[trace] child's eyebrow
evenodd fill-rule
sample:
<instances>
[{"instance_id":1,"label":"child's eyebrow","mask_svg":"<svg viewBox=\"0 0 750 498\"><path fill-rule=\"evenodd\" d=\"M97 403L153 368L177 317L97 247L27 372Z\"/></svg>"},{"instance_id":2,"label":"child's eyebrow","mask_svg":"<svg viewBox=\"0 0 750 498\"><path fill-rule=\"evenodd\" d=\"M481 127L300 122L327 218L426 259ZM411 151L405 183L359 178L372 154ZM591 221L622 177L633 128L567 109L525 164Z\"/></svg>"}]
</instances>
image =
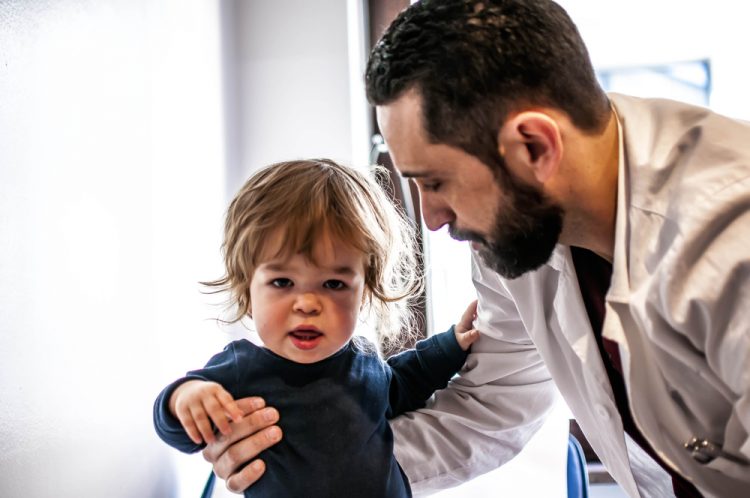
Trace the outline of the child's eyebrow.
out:
<instances>
[{"instance_id":1,"label":"child's eyebrow","mask_svg":"<svg viewBox=\"0 0 750 498\"><path fill-rule=\"evenodd\" d=\"M349 276L355 275L357 273L352 267L344 265L346 266L340 266L329 268L320 268L323 270L342 275ZM267 271L276 272L280 272L289 271L290 269L288 266L282 263L276 263L272 262L270 263L263 264L263 269Z\"/></svg>"},{"instance_id":2,"label":"child's eyebrow","mask_svg":"<svg viewBox=\"0 0 750 498\"><path fill-rule=\"evenodd\" d=\"M284 271L288 269L286 266L281 263L266 263L261 265L265 270L270 271L274 271L279 272Z\"/></svg>"},{"instance_id":3,"label":"child's eyebrow","mask_svg":"<svg viewBox=\"0 0 750 498\"><path fill-rule=\"evenodd\" d=\"M353 275L356 273L354 269L348 266L343 266L339 267L335 267L330 270L334 273L345 275Z\"/></svg>"}]
</instances>

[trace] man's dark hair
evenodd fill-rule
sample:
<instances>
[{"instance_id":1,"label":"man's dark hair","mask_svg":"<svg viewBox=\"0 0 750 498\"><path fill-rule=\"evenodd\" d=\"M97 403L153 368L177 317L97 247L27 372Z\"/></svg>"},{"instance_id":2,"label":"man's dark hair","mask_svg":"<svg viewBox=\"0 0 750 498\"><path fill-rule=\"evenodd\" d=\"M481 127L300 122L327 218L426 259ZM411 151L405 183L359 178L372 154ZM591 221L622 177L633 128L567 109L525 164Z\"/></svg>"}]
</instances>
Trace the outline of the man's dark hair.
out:
<instances>
[{"instance_id":1,"label":"man's dark hair","mask_svg":"<svg viewBox=\"0 0 750 498\"><path fill-rule=\"evenodd\" d=\"M459 147L490 165L496 164L498 133L509 112L535 106L546 106L564 111L578 128L589 133L599 131L606 125L609 113L609 101L596 79L588 53L576 27L563 8L549 0L423 0L402 11L385 32L371 53L365 74L368 100L374 105L388 105L410 89L416 89L421 97L424 128L430 141Z\"/></svg>"}]
</instances>

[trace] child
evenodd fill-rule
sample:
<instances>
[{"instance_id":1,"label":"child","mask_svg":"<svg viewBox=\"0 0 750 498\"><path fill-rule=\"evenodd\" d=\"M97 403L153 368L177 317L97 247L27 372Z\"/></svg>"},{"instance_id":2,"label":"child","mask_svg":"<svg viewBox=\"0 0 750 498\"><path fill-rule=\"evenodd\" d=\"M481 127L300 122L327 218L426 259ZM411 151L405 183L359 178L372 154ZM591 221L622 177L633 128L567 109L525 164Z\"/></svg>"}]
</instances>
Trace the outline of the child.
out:
<instances>
[{"instance_id":1,"label":"child","mask_svg":"<svg viewBox=\"0 0 750 498\"><path fill-rule=\"evenodd\" d=\"M190 372L163 390L154 406L154 423L161 439L183 452L195 452L214 439L212 424L226 435L231 429L228 419L239 420L243 414L233 400L253 395L262 397L281 414L282 441L260 454L267 466L262 478L244 493L249 497L411 497L410 487L393 454L393 437L387 419L422 406L435 390L443 388L464 363L469 347L479 336L470 326L474 308L470 306L457 327L419 342L416 347L382 362L375 347L362 337L352 337L362 308L375 310L384 331L400 331L409 320L393 321L393 313L421 291L410 226L398 213L377 183L362 173L325 159L274 164L252 176L233 200L227 214L224 246L226 276L207 285L228 289L237 311L234 321L250 316L265 347L242 340L231 343L202 369Z\"/></svg>"}]
</instances>

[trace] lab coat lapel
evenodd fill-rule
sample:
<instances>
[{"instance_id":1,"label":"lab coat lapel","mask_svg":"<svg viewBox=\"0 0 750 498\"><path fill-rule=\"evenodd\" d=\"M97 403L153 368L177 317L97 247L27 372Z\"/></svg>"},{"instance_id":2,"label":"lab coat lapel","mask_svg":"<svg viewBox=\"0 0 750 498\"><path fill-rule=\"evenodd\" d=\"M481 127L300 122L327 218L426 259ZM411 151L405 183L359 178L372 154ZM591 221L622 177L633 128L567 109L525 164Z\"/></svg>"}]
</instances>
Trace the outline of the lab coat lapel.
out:
<instances>
[{"instance_id":1,"label":"lab coat lapel","mask_svg":"<svg viewBox=\"0 0 750 498\"><path fill-rule=\"evenodd\" d=\"M626 384L628 385L630 366L630 356L623 325L621 320L623 316L629 316L630 283L629 270L629 253L627 249L630 243L630 237L627 212L630 200L627 163L628 159L624 142L623 123L613 106L618 122L618 134L619 150L618 173L617 202L615 229L615 238L610 288L605 301L605 316L602 331L602 337L618 343L621 365Z\"/></svg>"},{"instance_id":2,"label":"lab coat lapel","mask_svg":"<svg viewBox=\"0 0 750 498\"><path fill-rule=\"evenodd\" d=\"M545 358L551 369L556 371L555 379L562 379L558 385L571 410L585 432L593 448L630 496L639 497L637 486L633 480L621 421L601 355L598 348L583 301L569 248L560 245L548 264L559 272L558 286L553 305L558 322L549 324L551 334L558 334L561 343L553 353L554 357ZM558 367L562 357L567 364L565 374ZM612 434L618 435L617 440L612 440Z\"/></svg>"}]
</instances>

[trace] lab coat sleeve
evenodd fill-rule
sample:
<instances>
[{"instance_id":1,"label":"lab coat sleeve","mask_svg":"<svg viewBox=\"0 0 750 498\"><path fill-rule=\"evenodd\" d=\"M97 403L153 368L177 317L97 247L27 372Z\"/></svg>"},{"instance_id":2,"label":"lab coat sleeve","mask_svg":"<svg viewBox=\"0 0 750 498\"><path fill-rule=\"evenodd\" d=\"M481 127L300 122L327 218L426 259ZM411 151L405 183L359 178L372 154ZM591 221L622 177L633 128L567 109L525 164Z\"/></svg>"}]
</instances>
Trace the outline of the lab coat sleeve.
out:
<instances>
[{"instance_id":1,"label":"lab coat sleeve","mask_svg":"<svg viewBox=\"0 0 750 498\"><path fill-rule=\"evenodd\" d=\"M689 351L683 359L702 373L733 405L729 419L722 423L723 449L745 465L722 465L718 461L712 465L719 471L750 482L750 406L750 285L750 178L737 181L714 193L704 202L695 198L691 210L683 219L671 253L659 279L658 295L652 295L653 308L649 314L652 321L662 320L684 340L680 343L663 344L667 349Z\"/></svg>"},{"instance_id":2,"label":"lab coat sleeve","mask_svg":"<svg viewBox=\"0 0 750 498\"><path fill-rule=\"evenodd\" d=\"M501 278L472 255L472 273L479 300L478 315L475 325L482 335L473 345L467 361L461 372L422 409L402 415L391 421L395 436L395 452L398 460L409 478L414 492L418 495L454 486L500 466L515 456L542 424L555 399L556 393L549 374L518 316L514 303L503 286Z\"/></svg>"}]
</instances>

